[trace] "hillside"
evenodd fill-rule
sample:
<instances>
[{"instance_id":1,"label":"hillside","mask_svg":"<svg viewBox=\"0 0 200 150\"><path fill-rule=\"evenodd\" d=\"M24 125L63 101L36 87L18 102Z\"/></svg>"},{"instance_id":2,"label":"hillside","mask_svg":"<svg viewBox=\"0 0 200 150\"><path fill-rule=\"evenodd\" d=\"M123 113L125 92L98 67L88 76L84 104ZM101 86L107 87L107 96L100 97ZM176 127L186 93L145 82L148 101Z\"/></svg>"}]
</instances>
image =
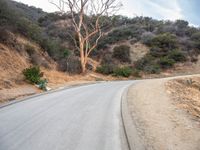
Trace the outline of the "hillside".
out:
<instances>
[{"instance_id":1,"label":"hillside","mask_svg":"<svg viewBox=\"0 0 200 150\"><path fill-rule=\"evenodd\" d=\"M200 69L200 61L199 57L200 51L200 29L189 26L188 22L183 20L178 20L174 22L170 21L161 21L146 17L141 17L129 18L122 16L112 16L108 17L104 16L106 28L102 29L105 33L103 38L100 41L96 49L92 52L87 65L88 73L84 76L80 75L81 70L79 53L70 36L74 34L74 32L69 14L64 15L58 12L52 13L47 13L37 8L20 3L8 0L0 0L0 90L18 88L22 85L28 85L22 73L24 69L34 66L39 66L44 74L44 76L48 81L49 87L57 87L72 81L80 80L84 81L93 80L107 80L122 79L121 76L132 79L139 78L144 78L166 76L170 76L178 74L186 74L199 73ZM1 91L0 93L5 93Z\"/></svg>"},{"instance_id":2,"label":"hillside","mask_svg":"<svg viewBox=\"0 0 200 150\"><path fill-rule=\"evenodd\" d=\"M174 65L181 62L182 64L190 62L195 63L198 61L198 56L200 52L200 30L197 28L189 26L189 22L182 20L178 20L174 22L170 21L160 21L147 17L141 17L129 18L122 16L111 16L109 17L105 17L105 24L106 28L103 29L105 36L100 41L95 51L91 54L91 58L101 63L100 70L110 70L111 74L118 66L127 66L142 73L153 74L162 72L168 69L173 69ZM19 33L38 44L43 49L58 63L58 70L73 73L80 73L78 60L79 58L79 53L70 36L74 33L71 19L69 14L53 13L48 13L44 12L40 9L28 6L17 2L1 0L2 5L1 18L1 26L8 28L13 31ZM13 25L13 21L17 22L15 26ZM70 67L65 65L66 63L70 64ZM107 74L106 71L100 72ZM92 64L88 64L88 66L93 66Z\"/></svg>"},{"instance_id":3,"label":"hillside","mask_svg":"<svg viewBox=\"0 0 200 150\"><path fill-rule=\"evenodd\" d=\"M63 72L58 71L58 64L55 59L55 57L51 57L48 51L50 49L59 49L61 46L57 44L57 45L53 47L49 46L49 49L42 45L46 43L43 40L48 39L49 44L53 44L53 40L48 37L44 35L43 29L41 29L37 23L37 19L47 13L45 13L38 9L33 7L29 7L23 4L15 2L9 1L0 0L0 102L4 102L6 100L12 100L18 97L34 94L42 91L38 89L35 85L30 84L25 78L23 74L23 70L32 66L40 66L41 71L45 79L48 79L48 88L56 88L60 86L64 86L74 84L83 83L95 80L99 77L98 75L88 76L74 75L72 76ZM42 40L37 37L43 38Z\"/></svg>"},{"instance_id":4,"label":"hillside","mask_svg":"<svg viewBox=\"0 0 200 150\"><path fill-rule=\"evenodd\" d=\"M122 16L113 16L107 18L107 28L103 31L105 31L105 36L101 39L99 44L96 50L92 53L91 57L102 64L100 67L101 73L108 74L112 74L115 69L119 66L127 66L139 72L147 74L158 74L164 72L169 69L176 70L174 67L178 65L187 66L189 62L194 65L198 60L198 56L200 52L199 48L200 38L200 29L190 26L188 22L183 20L178 20L174 22L170 21L160 21L147 17L143 17L129 18ZM71 55L77 56L78 52L68 34L73 32L70 17L66 15L61 15L58 13L51 13L39 19L39 24L45 31L49 36L59 40L71 53Z\"/></svg>"}]
</instances>

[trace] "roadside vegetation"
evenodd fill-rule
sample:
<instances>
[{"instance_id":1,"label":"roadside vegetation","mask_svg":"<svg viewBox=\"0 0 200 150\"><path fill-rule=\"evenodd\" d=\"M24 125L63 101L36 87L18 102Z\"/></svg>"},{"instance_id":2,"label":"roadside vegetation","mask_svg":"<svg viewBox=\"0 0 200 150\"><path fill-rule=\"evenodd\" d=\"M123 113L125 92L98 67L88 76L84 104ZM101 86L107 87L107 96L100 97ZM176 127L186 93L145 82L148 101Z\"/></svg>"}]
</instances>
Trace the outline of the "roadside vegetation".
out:
<instances>
[{"instance_id":1,"label":"roadside vegetation","mask_svg":"<svg viewBox=\"0 0 200 150\"><path fill-rule=\"evenodd\" d=\"M40 89L45 90L46 90L47 86L46 88L47 84L47 80L46 79L42 79L43 75L43 74L38 66L32 66L34 67L27 68L23 70L23 73L27 81L31 83L32 84L36 84Z\"/></svg>"}]
</instances>

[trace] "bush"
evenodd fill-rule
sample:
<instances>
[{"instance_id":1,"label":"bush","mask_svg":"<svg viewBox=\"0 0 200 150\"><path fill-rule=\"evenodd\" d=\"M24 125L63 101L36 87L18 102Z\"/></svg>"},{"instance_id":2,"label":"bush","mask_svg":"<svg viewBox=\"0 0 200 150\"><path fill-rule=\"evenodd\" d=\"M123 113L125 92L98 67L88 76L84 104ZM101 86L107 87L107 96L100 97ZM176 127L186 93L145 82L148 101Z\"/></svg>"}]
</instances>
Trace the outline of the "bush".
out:
<instances>
[{"instance_id":1,"label":"bush","mask_svg":"<svg viewBox=\"0 0 200 150\"><path fill-rule=\"evenodd\" d=\"M176 62L174 60L167 57L163 57L161 58L160 58L159 62L160 66L164 69L171 68Z\"/></svg>"},{"instance_id":2,"label":"bush","mask_svg":"<svg viewBox=\"0 0 200 150\"><path fill-rule=\"evenodd\" d=\"M51 57L56 58L56 57L58 54L58 52L59 48L57 47L59 47L57 42L54 40L52 40L48 38L44 38L40 44L40 45L44 50L48 52L48 53Z\"/></svg>"},{"instance_id":3,"label":"bush","mask_svg":"<svg viewBox=\"0 0 200 150\"><path fill-rule=\"evenodd\" d=\"M194 44L196 48L200 49L200 32L196 32L198 33L194 33L191 38L193 40L193 44Z\"/></svg>"},{"instance_id":4,"label":"bush","mask_svg":"<svg viewBox=\"0 0 200 150\"><path fill-rule=\"evenodd\" d=\"M48 83L46 79L42 79L43 73L41 72L39 67L37 66L32 66L34 67L27 68L23 70L23 73L26 79L27 80L31 83L33 84L37 84L39 88L43 90L48 90L46 89L47 83Z\"/></svg>"},{"instance_id":5,"label":"bush","mask_svg":"<svg viewBox=\"0 0 200 150\"><path fill-rule=\"evenodd\" d=\"M101 73L106 75L113 74L115 67L116 69L115 65L111 64L104 64L104 65L97 67L96 72Z\"/></svg>"},{"instance_id":6,"label":"bush","mask_svg":"<svg viewBox=\"0 0 200 150\"><path fill-rule=\"evenodd\" d=\"M149 54L147 54L147 55L142 58L143 59L138 60L135 64L136 69L141 70L147 73L155 74L160 73L161 70L159 64L157 64L156 59L156 58Z\"/></svg>"},{"instance_id":7,"label":"bush","mask_svg":"<svg viewBox=\"0 0 200 150\"><path fill-rule=\"evenodd\" d=\"M186 57L183 52L182 52L179 50L174 50L170 52L168 56L169 59L172 59L176 62L182 62L186 61L187 58Z\"/></svg>"},{"instance_id":8,"label":"bush","mask_svg":"<svg viewBox=\"0 0 200 150\"><path fill-rule=\"evenodd\" d=\"M59 61L59 64L58 69L61 71L67 72L73 74L77 74L81 73L81 64L79 58L75 56L69 56L68 58L62 59Z\"/></svg>"},{"instance_id":9,"label":"bush","mask_svg":"<svg viewBox=\"0 0 200 150\"><path fill-rule=\"evenodd\" d=\"M106 53L102 56L101 65L106 64L113 64L116 62L113 60L112 53L108 53L110 52Z\"/></svg>"},{"instance_id":10,"label":"bush","mask_svg":"<svg viewBox=\"0 0 200 150\"><path fill-rule=\"evenodd\" d=\"M126 45L122 45L115 47L113 50L113 57L117 59L122 62L130 62L130 47Z\"/></svg>"},{"instance_id":11,"label":"bush","mask_svg":"<svg viewBox=\"0 0 200 150\"><path fill-rule=\"evenodd\" d=\"M152 39L151 44L151 46L160 48L165 49L173 49L177 48L178 40L177 42L177 37L175 35L168 33L163 33L165 34L160 34L156 36L156 37Z\"/></svg>"},{"instance_id":12,"label":"bush","mask_svg":"<svg viewBox=\"0 0 200 150\"><path fill-rule=\"evenodd\" d=\"M133 72L131 68L129 67L120 67L115 69L114 70L113 75L116 76L128 77L132 75Z\"/></svg>"},{"instance_id":13,"label":"bush","mask_svg":"<svg viewBox=\"0 0 200 150\"><path fill-rule=\"evenodd\" d=\"M46 87L48 82L47 81L46 79L41 79L43 80L40 80L38 84L39 88L46 91L48 89Z\"/></svg>"},{"instance_id":14,"label":"bush","mask_svg":"<svg viewBox=\"0 0 200 150\"><path fill-rule=\"evenodd\" d=\"M152 32L146 32L141 35L141 39L142 43L147 44L145 45L150 45L152 40L155 36Z\"/></svg>"},{"instance_id":15,"label":"bush","mask_svg":"<svg viewBox=\"0 0 200 150\"><path fill-rule=\"evenodd\" d=\"M132 71L132 75L135 77L142 77L140 75L140 71L138 69L134 68Z\"/></svg>"},{"instance_id":16,"label":"bush","mask_svg":"<svg viewBox=\"0 0 200 150\"><path fill-rule=\"evenodd\" d=\"M8 30L5 29L7 28L1 27L0 27L0 42L5 43L7 43L8 39L9 41L10 35Z\"/></svg>"},{"instance_id":17,"label":"bush","mask_svg":"<svg viewBox=\"0 0 200 150\"><path fill-rule=\"evenodd\" d=\"M37 84L40 83L42 75L42 74L39 67L37 66L32 66L34 67L27 68L23 70L23 73L26 79L27 80L33 84Z\"/></svg>"},{"instance_id":18,"label":"bush","mask_svg":"<svg viewBox=\"0 0 200 150\"><path fill-rule=\"evenodd\" d=\"M29 19L22 17L16 22L17 29L19 32L30 39L31 39L37 42L38 43L40 43L42 39L42 33L41 35L42 30L38 25L32 22Z\"/></svg>"},{"instance_id":19,"label":"bush","mask_svg":"<svg viewBox=\"0 0 200 150\"><path fill-rule=\"evenodd\" d=\"M65 58L69 57L71 53L70 52L68 49L63 49L63 58Z\"/></svg>"},{"instance_id":20,"label":"bush","mask_svg":"<svg viewBox=\"0 0 200 150\"><path fill-rule=\"evenodd\" d=\"M155 63L151 64L149 64L144 67L143 70L144 72L152 74L156 74L160 73L161 69L159 65Z\"/></svg>"},{"instance_id":21,"label":"bush","mask_svg":"<svg viewBox=\"0 0 200 150\"><path fill-rule=\"evenodd\" d=\"M164 49L157 47L152 47L150 50L150 55L151 55L156 58L158 58L163 57L168 55L169 50L168 49Z\"/></svg>"},{"instance_id":22,"label":"bush","mask_svg":"<svg viewBox=\"0 0 200 150\"><path fill-rule=\"evenodd\" d=\"M141 35L143 31L139 26L133 25L131 27L125 28L125 27L123 28L114 30L108 34L108 35L101 39L98 45L97 49L103 49L107 48L107 45L110 44L114 44L120 41L126 40L130 40L134 38L134 39L138 41L140 39L140 35Z\"/></svg>"},{"instance_id":23,"label":"bush","mask_svg":"<svg viewBox=\"0 0 200 150\"><path fill-rule=\"evenodd\" d=\"M136 69L141 70L143 70L145 66L149 65L153 63L154 63L155 58L149 54L145 55L142 59L138 60L135 64Z\"/></svg>"}]
</instances>

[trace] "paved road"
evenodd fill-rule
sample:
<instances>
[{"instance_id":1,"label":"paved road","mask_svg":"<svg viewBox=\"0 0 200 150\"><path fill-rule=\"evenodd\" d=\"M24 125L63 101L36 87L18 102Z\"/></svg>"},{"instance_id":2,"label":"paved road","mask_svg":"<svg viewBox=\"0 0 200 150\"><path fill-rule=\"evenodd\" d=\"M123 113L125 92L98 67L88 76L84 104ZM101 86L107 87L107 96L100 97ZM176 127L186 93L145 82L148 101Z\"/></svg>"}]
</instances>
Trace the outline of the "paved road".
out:
<instances>
[{"instance_id":1,"label":"paved road","mask_svg":"<svg viewBox=\"0 0 200 150\"><path fill-rule=\"evenodd\" d=\"M125 82L112 82L90 85L68 89L46 95L44 95L37 97L18 103L0 109L0 150L122 150L122 139L120 133L121 133L120 102L121 95L124 89L133 82L123 81Z\"/></svg>"}]
</instances>

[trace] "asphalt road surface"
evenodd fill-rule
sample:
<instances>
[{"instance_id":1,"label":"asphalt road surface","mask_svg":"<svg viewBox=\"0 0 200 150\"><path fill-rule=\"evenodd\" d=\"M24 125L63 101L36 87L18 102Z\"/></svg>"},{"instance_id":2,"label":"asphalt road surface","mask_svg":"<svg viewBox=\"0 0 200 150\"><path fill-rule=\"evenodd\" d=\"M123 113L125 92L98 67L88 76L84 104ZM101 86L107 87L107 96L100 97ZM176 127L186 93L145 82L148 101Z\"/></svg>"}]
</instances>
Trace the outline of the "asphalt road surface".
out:
<instances>
[{"instance_id":1,"label":"asphalt road surface","mask_svg":"<svg viewBox=\"0 0 200 150\"><path fill-rule=\"evenodd\" d=\"M124 150L123 140L123 136L121 136L121 132L122 128L120 111L121 95L125 88L134 82L123 81L119 82L111 82L89 85L68 89L37 97L8 106L0 109L0 150Z\"/></svg>"}]
</instances>

